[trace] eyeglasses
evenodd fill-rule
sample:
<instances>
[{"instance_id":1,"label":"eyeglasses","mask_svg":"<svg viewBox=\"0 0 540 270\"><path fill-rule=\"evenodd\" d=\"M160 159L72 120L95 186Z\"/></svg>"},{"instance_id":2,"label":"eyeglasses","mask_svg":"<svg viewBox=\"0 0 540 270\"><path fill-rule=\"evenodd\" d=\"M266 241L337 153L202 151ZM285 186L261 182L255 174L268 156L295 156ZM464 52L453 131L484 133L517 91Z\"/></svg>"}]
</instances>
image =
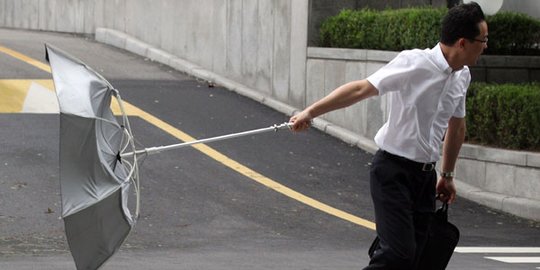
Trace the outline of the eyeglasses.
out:
<instances>
[{"instance_id":1,"label":"eyeglasses","mask_svg":"<svg viewBox=\"0 0 540 270\"><path fill-rule=\"evenodd\" d=\"M488 38L486 36L486 38L482 40L481 39L477 39L475 38L469 40L472 42L476 41L482 43L486 43L488 42Z\"/></svg>"}]
</instances>

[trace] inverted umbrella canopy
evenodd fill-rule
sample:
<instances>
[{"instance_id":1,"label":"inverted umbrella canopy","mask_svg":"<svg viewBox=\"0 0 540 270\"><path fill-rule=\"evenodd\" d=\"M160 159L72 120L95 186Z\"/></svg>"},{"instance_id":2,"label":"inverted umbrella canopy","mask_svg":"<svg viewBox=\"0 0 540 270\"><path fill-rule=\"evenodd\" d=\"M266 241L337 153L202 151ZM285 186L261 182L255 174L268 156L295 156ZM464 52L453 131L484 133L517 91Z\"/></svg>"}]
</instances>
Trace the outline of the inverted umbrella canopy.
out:
<instances>
[{"instance_id":1,"label":"inverted umbrella canopy","mask_svg":"<svg viewBox=\"0 0 540 270\"><path fill-rule=\"evenodd\" d=\"M134 226L139 213L139 185L138 156L152 154L202 143L207 143L283 129L292 127L290 122L268 127L193 141L164 146L146 148L142 150L136 150L128 119L123 109L123 103L119 93L106 79L79 60L63 51L46 43L47 58L51 67L56 92L60 109L60 175L62 206L62 216L69 246L77 268L88 270L98 269L102 265L117 251ZM118 123L110 108L112 96L116 97L122 113L122 124ZM131 188L136 192L135 214L131 214L128 205L128 198Z\"/></svg>"},{"instance_id":2,"label":"inverted umbrella canopy","mask_svg":"<svg viewBox=\"0 0 540 270\"><path fill-rule=\"evenodd\" d=\"M134 216L130 213L127 203L127 199L130 188L133 184L138 190L138 182L132 182L133 165L120 158L120 152L128 143L123 127L117 121L110 108L112 94L117 93L108 81L79 60L56 48L47 44L46 51L50 65L60 108L60 176L63 218L68 242L77 269L97 269L117 251L134 225L138 213Z\"/></svg>"}]
</instances>

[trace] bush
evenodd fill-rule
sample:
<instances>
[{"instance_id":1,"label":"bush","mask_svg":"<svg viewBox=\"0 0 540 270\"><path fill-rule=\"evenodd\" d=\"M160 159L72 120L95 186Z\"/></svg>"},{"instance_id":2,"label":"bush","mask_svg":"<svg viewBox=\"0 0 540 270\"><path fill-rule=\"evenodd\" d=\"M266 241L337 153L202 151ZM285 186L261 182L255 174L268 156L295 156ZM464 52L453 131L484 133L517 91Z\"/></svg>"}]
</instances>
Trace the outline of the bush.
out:
<instances>
[{"instance_id":1,"label":"bush","mask_svg":"<svg viewBox=\"0 0 540 270\"><path fill-rule=\"evenodd\" d=\"M321 46L328 47L374 49L400 51L405 49L420 48L431 48L436 44L440 37L441 20L448 11L444 8L435 9L431 8L409 8L403 9L376 11L368 9L356 10L344 10L337 15L329 18L323 22L320 31ZM507 12L502 12L492 16L488 16L489 39L488 48L485 53L503 55L507 54L540 55L540 21L522 14Z\"/></svg>"},{"instance_id":2,"label":"bush","mask_svg":"<svg viewBox=\"0 0 540 270\"><path fill-rule=\"evenodd\" d=\"M403 9L379 11L364 9L358 11L350 10L344 10L337 15L329 18L322 24L320 32L321 45L328 47L353 48L359 48L389 50L401 50L414 47L421 48L431 47L436 43L439 38L440 19L446 11L443 9Z\"/></svg>"},{"instance_id":3,"label":"bush","mask_svg":"<svg viewBox=\"0 0 540 270\"><path fill-rule=\"evenodd\" d=\"M498 147L511 149L540 151L540 84L536 83L532 84L500 84L500 85L480 83L472 83L468 91L467 98L467 140L473 143L478 143Z\"/></svg>"},{"instance_id":4,"label":"bush","mask_svg":"<svg viewBox=\"0 0 540 270\"><path fill-rule=\"evenodd\" d=\"M377 16L376 12L366 9L361 12L356 12L352 10L344 10L336 16L330 17L322 24L321 31L321 37L322 43L329 47L350 48L362 48L378 42L374 36L375 20Z\"/></svg>"},{"instance_id":5,"label":"bush","mask_svg":"<svg viewBox=\"0 0 540 270\"><path fill-rule=\"evenodd\" d=\"M488 49L484 52L487 54L515 55L540 55L540 20L535 20L523 14L507 12L501 12L487 18L486 19L488 23L489 35Z\"/></svg>"}]
</instances>

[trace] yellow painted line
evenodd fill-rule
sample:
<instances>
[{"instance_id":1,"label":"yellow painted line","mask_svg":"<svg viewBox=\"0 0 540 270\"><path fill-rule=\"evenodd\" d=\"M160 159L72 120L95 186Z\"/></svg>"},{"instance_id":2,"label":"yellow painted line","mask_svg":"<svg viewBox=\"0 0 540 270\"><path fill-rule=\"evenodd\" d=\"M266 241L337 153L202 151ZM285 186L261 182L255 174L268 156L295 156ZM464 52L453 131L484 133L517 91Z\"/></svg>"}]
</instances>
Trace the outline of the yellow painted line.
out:
<instances>
[{"instance_id":1,"label":"yellow painted line","mask_svg":"<svg viewBox=\"0 0 540 270\"><path fill-rule=\"evenodd\" d=\"M34 113L58 113L57 99L53 89L54 89L53 81L49 79L23 80L15 79L0 80L0 113L23 113L27 112ZM43 95L42 90L50 94Z\"/></svg>"},{"instance_id":2,"label":"yellow painted line","mask_svg":"<svg viewBox=\"0 0 540 270\"><path fill-rule=\"evenodd\" d=\"M340 218L370 229L375 230L375 223L361 218L345 212L330 206L293 190L229 158L221 153L203 144L193 145L196 149L233 170L249 178L280 193L303 203L326 213ZM196 139L156 117L124 101L126 110L133 112L136 115L176 138L185 141L192 141Z\"/></svg>"},{"instance_id":3,"label":"yellow painted line","mask_svg":"<svg viewBox=\"0 0 540 270\"><path fill-rule=\"evenodd\" d=\"M0 52L2 52L13 57L29 64L42 70L50 73L51 71L50 66L39 61L20 53L5 47L1 46L0 47Z\"/></svg>"},{"instance_id":4,"label":"yellow painted line","mask_svg":"<svg viewBox=\"0 0 540 270\"><path fill-rule=\"evenodd\" d=\"M129 116L139 116L138 114L141 110L134 106L123 100L124 104L124 106L125 114ZM122 115L122 112L118 102L116 98L114 96L111 102L111 109L114 115Z\"/></svg>"},{"instance_id":5,"label":"yellow painted line","mask_svg":"<svg viewBox=\"0 0 540 270\"><path fill-rule=\"evenodd\" d=\"M22 111L23 107L24 101L26 97L31 81L25 80L0 80L0 112L5 113L17 113Z\"/></svg>"},{"instance_id":6,"label":"yellow painted line","mask_svg":"<svg viewBox=\"0 0 540 270\"><path fill-rule=\"evenodd\" d=\"M32 81L37 83L43 86L49 90L54 92L54 84L53 80L49 79L42 79L38 80L32 80Z\"/></svg>"},{"instance_id":7,"label":"yellow painted line","mask_svg":"<svg viewBox=\"0 0 540 270\"><path fill-rule=\"evenodd\" d=\"M375 230L376 226L373 222L353 215L340 210L297 192L237 162L208 146L203 144L199 144L192 146L201 152L233 170L257 182L282 194L326 213L369 229ZM129 114L136 115L160 129L178 139L182 141L192 141L196 139L173 126L127 102L124 101L126 110ZM24 61L32 65L41 66L45 64L24 56L28 61ZM13 53L20 54L10 50ZM46 71L50 72L50 68ZM19 59L24 59L16 57Z\"/></svg>"},{"instance_id":8,"label":"yellow painted line","mask_svg":"<svg viewBox=\"0 0 540 270\"><path fill-rule=\"evenodd\" d=\"M0 80L0 113L19 113L23 111L26 99L29 94L32 84L37 84L43 86L43 88L53 91L52 89L54 89L52 80L48 79L36 80L28 80L11 79L7 80Z\"/></svg>"},{"instance_id":9,"label":"yellow painted line","mask_svg":"<svg viewBox=\"0 0 540 270\"><path fill-rule=\"evenodd\" d=\"M24 105L30 93L31 84L35 83L41 85L45 89L54 92L54 84L53 80L49 79L21 80L22 79L0 79L0 113L24 113ZM111 105L111 110L116 115L122 115L121 110L114 96ZM126 108L126 114L130 116L137 116L134 112ZM56 99L56 95L52 98Z\"/></svg>"}]
</instances>

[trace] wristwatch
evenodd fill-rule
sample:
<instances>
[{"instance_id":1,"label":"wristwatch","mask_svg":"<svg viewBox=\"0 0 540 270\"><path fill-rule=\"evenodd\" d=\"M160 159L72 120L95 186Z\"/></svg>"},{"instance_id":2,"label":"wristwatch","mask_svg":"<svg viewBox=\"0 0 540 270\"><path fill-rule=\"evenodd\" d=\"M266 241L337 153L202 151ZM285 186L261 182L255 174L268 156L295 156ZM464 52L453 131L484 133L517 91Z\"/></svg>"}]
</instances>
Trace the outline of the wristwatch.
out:
<instances>
[{"instance_id":1,"label":"wristwatch","mask_svg":"<svg viewBox=\"0 0 540 270\"><path fill-rule=\"evenodd\" d=\"M441 172L441 174L440 174L442 178L453 178L455 176L454 172Z\"/></svg>"}]
</instances>

